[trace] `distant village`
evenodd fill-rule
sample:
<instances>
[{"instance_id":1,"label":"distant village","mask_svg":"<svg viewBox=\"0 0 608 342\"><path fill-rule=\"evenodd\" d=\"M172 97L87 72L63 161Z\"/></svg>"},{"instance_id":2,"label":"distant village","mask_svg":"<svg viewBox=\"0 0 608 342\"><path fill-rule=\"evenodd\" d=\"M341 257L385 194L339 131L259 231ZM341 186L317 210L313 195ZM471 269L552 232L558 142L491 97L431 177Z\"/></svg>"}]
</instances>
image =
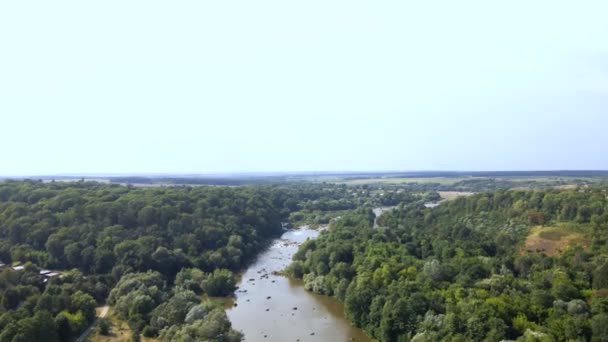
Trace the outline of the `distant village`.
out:
<instances>
[{"instance_id":1,"label":"distant village","mask_svg":"<svg viewBox=\"0 0 608 342\"><path fill-rule=\"evenodd\" d=\"M43 282L47 282L49 278L57 277L61 277L62 273L58 271L49 270L45 269L41 269L39 272L40 276L44 278ZM2 271L6 268L8 267L14 271L23 271L26 267L19 262L13 263L12 266L8 266L0 260L0 271Z\"/></svg>"}]
</instances>

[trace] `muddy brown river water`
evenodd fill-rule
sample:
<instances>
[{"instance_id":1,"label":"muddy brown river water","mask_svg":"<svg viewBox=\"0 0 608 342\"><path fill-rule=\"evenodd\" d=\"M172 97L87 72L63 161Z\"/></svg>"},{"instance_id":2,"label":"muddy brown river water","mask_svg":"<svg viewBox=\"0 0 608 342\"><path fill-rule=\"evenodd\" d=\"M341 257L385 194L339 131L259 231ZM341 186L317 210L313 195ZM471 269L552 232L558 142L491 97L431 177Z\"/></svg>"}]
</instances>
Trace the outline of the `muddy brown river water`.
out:
<instances>
[{"instance_id":1,"label":"muddy brown river water","mask_svg":"<svg viewBox=\"0 0 608 342\"><path fill-rule=\"evenodd\" d=\"M372 341L361 329L351 326L345 317L342 304L333 298L314 294L305 290L301 281L272 273L285 269L299 245L308 238L314 238L320 233L316 230L301 228L299 229L286 231L281 238L276 240L267 251L261 253L257 259L243 274L236 291L235 306L227 309L227 313L235 329L242 331L245 336L245 341L275 341L279 342L294 341Z\"/></svg>"}]
</instances>

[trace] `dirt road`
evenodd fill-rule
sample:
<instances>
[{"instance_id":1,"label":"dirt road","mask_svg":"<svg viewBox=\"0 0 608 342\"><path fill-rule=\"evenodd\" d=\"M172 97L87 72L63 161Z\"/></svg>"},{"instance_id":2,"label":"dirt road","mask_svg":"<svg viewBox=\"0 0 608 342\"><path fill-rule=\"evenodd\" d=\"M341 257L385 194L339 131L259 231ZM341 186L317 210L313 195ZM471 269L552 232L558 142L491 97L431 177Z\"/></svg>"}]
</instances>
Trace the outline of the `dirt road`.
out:
<instances>
[{"instance_id":1,"label":"dirt road","mask_svg":"<svg viewBox=\"0 0 608 342\"><path fill-rule=\"evenodd\" d=\"M84 342L91 332L94 327L96 326L100 319L105 318L109 310L109 307L110 306L106 305L101 307L96 308L96 311L99 312L97 319L84 331L78 339L76 339L76 342Z\"/></svg>"}]
</instances>

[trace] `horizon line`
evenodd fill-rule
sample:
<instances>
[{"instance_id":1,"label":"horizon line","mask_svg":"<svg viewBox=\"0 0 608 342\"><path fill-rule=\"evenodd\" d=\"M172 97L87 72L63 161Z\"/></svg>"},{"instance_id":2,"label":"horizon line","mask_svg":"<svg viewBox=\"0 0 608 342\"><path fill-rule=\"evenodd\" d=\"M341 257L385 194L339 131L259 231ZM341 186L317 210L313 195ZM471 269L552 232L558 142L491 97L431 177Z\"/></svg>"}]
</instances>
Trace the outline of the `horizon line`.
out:
<instances>
[{"instance_id":1,"label":"horizon line","mask_svg":"<svg viewBox=\"0 0 608 342\"><path fill-rule=\"evenodd\" d=\"M4 175L0 174L0 179L13 178L35 178L39 177L43 178L60 177L70 178L87 177L109 178L122 177L143 177L147 178L162 177L178 177L182 178L240 176L277 176L288 175L292 176L305 175L346 175L369 174L395 174L418 173L502 173L516 173L527 172L540 173L544 172L548 173L563 172L593 172L608 173L608 169L542 169L490 170L430 170L345 170L339 171L335 170L323 171L318 170L286 171L237 171L215 172L117 172L100 173L86 172L81 173L76 172L38 174L20 174Z\"/></svg>"}]
</instances>

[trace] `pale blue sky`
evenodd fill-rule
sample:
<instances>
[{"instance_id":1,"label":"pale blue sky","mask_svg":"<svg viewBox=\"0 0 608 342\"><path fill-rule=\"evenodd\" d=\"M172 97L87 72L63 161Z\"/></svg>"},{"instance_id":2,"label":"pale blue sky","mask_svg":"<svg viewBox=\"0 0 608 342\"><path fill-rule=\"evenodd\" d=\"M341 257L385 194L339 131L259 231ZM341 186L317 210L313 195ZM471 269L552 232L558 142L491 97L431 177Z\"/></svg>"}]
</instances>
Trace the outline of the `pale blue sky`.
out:
<instances>
[{"instance_id":1,"label":"pale blue sky","mask_svg":"<svg viewBox=\"0 0 608 342\"><path fill-rule=\"evenodd\" d=\"M437 1L120 1L0 1L0 174L117 173L150 172L191 173L251 171L608 169L608 22L606 1Z\"/></svg>"}]
</instances>

